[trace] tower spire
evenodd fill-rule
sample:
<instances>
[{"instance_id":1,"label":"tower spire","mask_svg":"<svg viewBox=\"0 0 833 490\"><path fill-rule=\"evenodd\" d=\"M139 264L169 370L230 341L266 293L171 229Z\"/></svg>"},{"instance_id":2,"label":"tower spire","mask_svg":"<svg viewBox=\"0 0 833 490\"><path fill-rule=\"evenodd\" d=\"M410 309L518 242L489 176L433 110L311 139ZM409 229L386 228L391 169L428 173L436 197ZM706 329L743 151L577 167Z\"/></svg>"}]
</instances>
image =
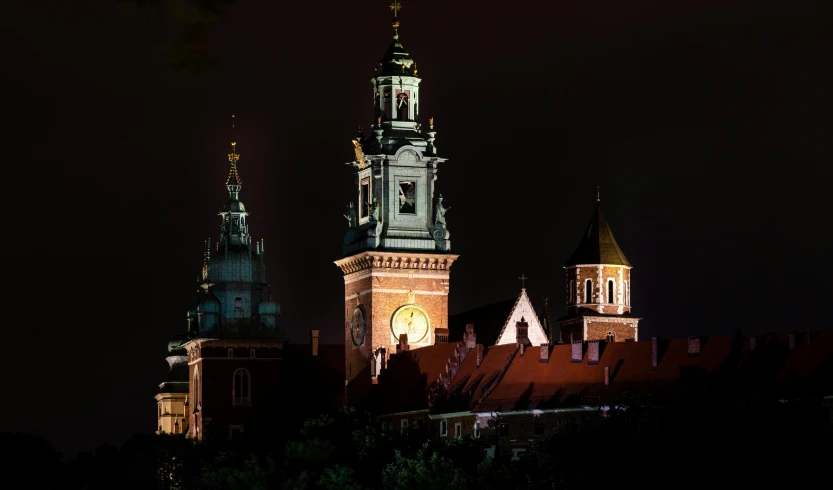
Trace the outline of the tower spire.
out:
<instances>
[{"instance_id":1,"label":"tower spire","mask_svg":"<svg viewBox=\"0 0 833 490\"><path fill-rule=\"evenodd\" d=\"M401 0L391 0L390 8L394 13L394 17L392 21L392 26L394 30L394 34L393 38L396 40L399 36L398 33L398 29L400 25L398 17L398 14L401 9Z\"/></svg>"},{"instance_id":2,"label":"tower spire","mask_svg":"<svg viewBox=\"0 0 833 490\"><path fill-rule=\"evenodd\" d=\"M232 131L231 152L227 155L230 163L230 169L226 184L231 199L237 200L242 184L242 180L239 175L237 168L237 163L239 159L239 155L236 150L235 131L235 115L232 113Z\"/></svg>"}]
</instances>

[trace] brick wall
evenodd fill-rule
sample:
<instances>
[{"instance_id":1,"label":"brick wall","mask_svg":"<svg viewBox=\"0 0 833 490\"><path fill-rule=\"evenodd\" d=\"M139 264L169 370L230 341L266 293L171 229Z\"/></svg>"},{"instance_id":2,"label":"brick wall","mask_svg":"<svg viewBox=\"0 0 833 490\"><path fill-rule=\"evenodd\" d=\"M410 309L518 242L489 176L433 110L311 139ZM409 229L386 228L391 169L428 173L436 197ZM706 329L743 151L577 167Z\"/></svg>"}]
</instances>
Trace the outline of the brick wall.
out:
<instances>
[{"instance_id":1,"label":"brick wall","mask_svg":"<svg viewBox=\"0 0 833 490\"><path fill-rule=\"evenodd\" d=\"M636 330L628 324L619 322L599 322L589 318L587 321L587 340L606 340L607 332L613 332L616 343L630 339L635 339Z\"/></svg>"},{"instance_id":2,"label":"brick wall","mask_svg":"<svg viewBox=\"0 0 833 490\"><path fill-rule=\"evenodd\" d=\"M629 296L631 273L631 269L623 266L592 266L571 267L565 270L565 302L568 314L575 313L578 307L592 308L601 313L618 314L629 312L631 308ZM592 298L588 303L586 299L585 282L590 279L592 283ZM611 300L608 296L608 280L614 280L614 296Z\"/></svg>"},{"instance_id":3,"label":"brick wall","mask_svg":"<svg viewBox=\"0 0 833 490\"><path fill-rule=\"evenodd\" d=\"M429 331L420 342L409 341L411 349L434 344L434 328L448 328L449 267L456 255L430 254L388 253L376 255L368 252L336 262L345 273L345 368L348 397L356 401L368 392L371 380L371 360L373 351L382 346L386 347L388 355L395 353L398 340L394 338L391 328L392 316L398 308L408 303L408 291L414 291L414 304L426 312L429 319ZM365 313L366 331L363 345L356 347L353 342L350 327L351 317L358 303Z\"/></svg>"}]
</instances>

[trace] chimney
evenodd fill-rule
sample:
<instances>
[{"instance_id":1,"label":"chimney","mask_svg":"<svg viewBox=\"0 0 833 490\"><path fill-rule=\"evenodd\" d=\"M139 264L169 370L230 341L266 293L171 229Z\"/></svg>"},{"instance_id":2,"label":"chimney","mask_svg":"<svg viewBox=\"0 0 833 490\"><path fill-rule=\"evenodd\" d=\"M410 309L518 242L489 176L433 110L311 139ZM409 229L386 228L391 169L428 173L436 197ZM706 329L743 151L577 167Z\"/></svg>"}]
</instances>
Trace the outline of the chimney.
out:
<instances>
[{"instance_id":1,"label":"chimney","mask_svg":"<svg viewBox=\"0 0 833 490\"><path fill-rule=\"evenodd\" d=\"M751 351L755 351L757 344L757 334L752 334L750 335L749 344L749 350Z\"/></svg>"},{"instance_id":2,"label":"chimney","mask_svg":"<svg viewBox=\"0 0 833 490\"><path fill-rule=\"evenodd\" d=\"M521 358L524 356L525 348L525 344L523 343L518 343L517 345L519 350L519 354Z\"/></svg>"},{"instance_id":3,"label":"chimney","mask_svg":"<svg viewBox=\"0 0 833 490\"><path fill-rule=\"evenodd\" d=\"M795 333L790 333L789 336L789 349L791 350L795 349Z\"/></svg>"},{"instance_id":4,"label":"chimney","mask_svg":"<svg viewBox=\"0 0 833 490\"><path fill-rule=\"evenodd\" d=\"M399 352L409 351L408 339L408 335L405 333L401 334L400 335L399 342L397 350Z\"/></svg>"},{"instance_id":5,"label":"chimney","mask_svg":"<svg viewBox=\"0 0 833 490\"><path fill-rule=\"evenodd\" d=\"M449 338L449 328L435 328L435 343L447 343Z\"/></svg>"},{"instance_id":6,"label":"chimney","mask_svg":"<svg viewBox=\"0 0 833 490\"><path fill-rule=\"evenodd\" d=\"M528 343L528 323L523 320L516 322L516 341L519 345L523 344L524 345Z\"/></svg>"},{"instance_id":7,"label":"chimney","mask_svg":"<svg viewBox=\"0 0 833 490\"><path fill-rule=\"evenodd\" d=\"M579 363L582 361L583 353L583 340L573 340L571 348L571 363Z\"/></svg>"},{"instance_id":8,"label":"chimney","mask_svg":"<svg viewBox=\"0 0 833 490\"><path fill-rule=\"evenodd\" d=\"M544 343L546 344L541 344L540 349L540 357L539 361L542 363L548 363L549 355L549 344Z\"/></svg>"},{"instance_id":9,"label":"chimney","mask_svg":"<svg viewBox=\"0 0 833 490\"><path fill-rule=\"evenodd\" d=\"M311 352L313 356L318 356L319 346L319 330L315 329L310 331L311 333Z\"/></svg>"},{"instance_id":10,"label":"chimney","mask_svg":"<svg viewBox=\"0 0 833 490\"><path fill-rule=\"evenodd\" d=\"M479 368L483 360L484 354L484 345L482 344L477 344L476 347L476 367Z\"/></svg>"},{"instance_id":11,"label":"chimney","mask_svg":"<svg viewBox=\"0 0 833 490\"><path fill-rule=\"evenodd\" d=\"M688 336L688 352L689 356L696 356L700 354L701 346L701 336Z\"/></svg>"},{"instance_id":12,"label":"chimney","mask_svg":"<svg viewBox=\"0 0 833 490\"><path fill-rule=\"evenodd\" d=\"M592 364L594 365L599 363L599 340L589 340L588 343L588 364Z\"/></svg>"},{"instance_id":13,"label":"chimney","mask_svg":"<svg viewBox=\"0 0 833 490\"><path fill-rule=\"evenodd\" d=\"M605 387L609 387L610 377L610 367L605 365L604 370L604 383Z\"/></svg>"},{"instance_id":14,"label":"chimney","mask_svg":"<svg viewBox=\"0 0 833 490\"><path fill-rule=\"evenodd\" d=\"M658 337L652 337L652 348L651 352L652 358L651 363L652 361L652 370L656 370L658 367Z\"/></svg>"},{"instance_id":15,"label":"chimney","mask_svg":"<svg viewBox=\"0 0 833 490\"><path fill-rule=\"evenodd\" d=\"M474 324L466 324L464 336L465 347L471 349L476 347L476 335L474 332Z\"/></svg>"}]
</instances>

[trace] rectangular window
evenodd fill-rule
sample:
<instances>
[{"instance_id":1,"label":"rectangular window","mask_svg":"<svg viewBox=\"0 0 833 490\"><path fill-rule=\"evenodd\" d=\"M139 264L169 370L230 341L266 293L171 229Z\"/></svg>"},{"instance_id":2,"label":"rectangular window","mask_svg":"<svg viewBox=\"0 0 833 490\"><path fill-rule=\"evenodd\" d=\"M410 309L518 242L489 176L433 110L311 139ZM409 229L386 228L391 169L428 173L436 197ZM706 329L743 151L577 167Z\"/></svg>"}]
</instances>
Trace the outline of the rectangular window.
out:
<instances>
[{"instance_id":1,"label":"rectangular window","mask_svg":"<svg viewBox=\"0 0 833 490\"><path fill-rule=\"evenodd\" d=\"M399 181L399 213L404 214L416 214L416 207L415 205L416 193L415 181Z\"/></svg>"},{"instance_id":2,"label":"rectangular window","mask_svg":"<svg viewBox=\"0 0 833 490\"><path fill-rule=\"evenodd\" d=\"M441 419L439 428L441 437L446 437L447 435L447 422L446 420L442 420Z\"/></svg>"},{"instance_id":3,"label":"rectangular window","mask_svg":"<svg viewBox=\"0 0 833 490\"><path fill-rule=\"evenodd\" d=\"M233 355L234 351L233 348L228 348L227 351L227 356L228 358L232 358L235 356Z\"/></svg>"},{"instance_id":4,"label":"rectangular window","mask_svg":"<svg viewBox=\"0 0 833 490\"><path fill-rule=\"evenodd\" d=\"M255 349L253 348L251 349L250 350L250 358L256 358L255 351Z\"/></svg>"},{"instance_id":5,"label":"rectangular window","mask_svg":"<svg viewBox=\"0 0 833 490\"><path fill-rule=\"evenodd\" d=\"M536 417L534 421L534 434L537 435L542 435L544 432L544 425L543 420L539 419L541 418Z\"/></svg>"},{"instance_id":6,"label":"rectangular window","mask_svg":"<svg viewBox=\"0 0 833 490\"><path fill-rule=\"evenodd\" d=\"M473 436L475 438L479 438L480 436L480 422L478 421L476 421L474 425Z\"/></svg>"},{"instance_id":7,"label":"rectangular window","mask_svg":"<svg viewBox=\"0 0 833 490\"><path fill-rule=\"evenodd\" d=\"M420 417L414 419L414 427L415 429L419 429L422 428L423 424L423 419Z\"/></svg>"},{"instance_id":8,"label":"rectangular window","mask_svg":"<svg viewBox=\"0 0 833 490\"><path fill-rule=\"evenodd\" d=\"M243 304L242 297L235 297L234 300L234 307L236 310L240 310L243 309Z\"/></svg>"},{"instance_id":9,"label":"rectangular window","mask_svg":"<svg viewBox=\"0 0 833 490\"><path fill-rule=\"evenodd\" d=\"M588 303L592 303L592 282L591 280L587 280L585 284L585 303L590 304Z\"/></svg>"},{"instance_id":10,"label":"rectangular window","mask_svg":"<svg viewBox=\"0 0 833 490\"><path fill-rule=\"evenodd\" d=\"M364 218L368 217L369 213L370 199L370 181L368 176L362 179L360 186L360 204L361 202L359 213L360 218Z\"/></svg>"},{"instance_id":11,"label":"rectangular window","mask_svg":"<svg viewBox=\"0 0 833 490\"><path fill-rule=\"evenodd\" d=\"M461 438L462 436L462 424L458 422L459 423L455 423L455 438Z\"/></svg>"},{"instance_id":12,"label":"rectangular window","mask_svg":"<svg viewBox=\"0 0 833 490\"><path fill-rule=\"evenodd\" d=\"M408 420L406 419L402 419L400 423L401 434L402 433L404 433L408 428Z\"/></svg>"}]
</instances>

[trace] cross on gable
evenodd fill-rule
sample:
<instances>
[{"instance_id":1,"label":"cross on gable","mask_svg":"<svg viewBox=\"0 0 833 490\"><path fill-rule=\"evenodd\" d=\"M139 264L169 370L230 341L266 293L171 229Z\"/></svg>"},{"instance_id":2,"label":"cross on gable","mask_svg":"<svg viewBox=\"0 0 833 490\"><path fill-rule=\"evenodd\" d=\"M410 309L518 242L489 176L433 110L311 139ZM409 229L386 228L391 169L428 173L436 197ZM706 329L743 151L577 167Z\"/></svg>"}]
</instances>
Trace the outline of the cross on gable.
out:
<instances>
[{"instance_id":1,"label":"cross on gable","mask_svg":"<svg viewBox=\"0 0 833 490\"><path fill-rule=\"evenodd\" d=\"M526 275L522 273L520 277L517 278L520 279L522 283L522 289L525 289L525 280L529 278L525 276Z\"/></svg>"}]
</instances>

